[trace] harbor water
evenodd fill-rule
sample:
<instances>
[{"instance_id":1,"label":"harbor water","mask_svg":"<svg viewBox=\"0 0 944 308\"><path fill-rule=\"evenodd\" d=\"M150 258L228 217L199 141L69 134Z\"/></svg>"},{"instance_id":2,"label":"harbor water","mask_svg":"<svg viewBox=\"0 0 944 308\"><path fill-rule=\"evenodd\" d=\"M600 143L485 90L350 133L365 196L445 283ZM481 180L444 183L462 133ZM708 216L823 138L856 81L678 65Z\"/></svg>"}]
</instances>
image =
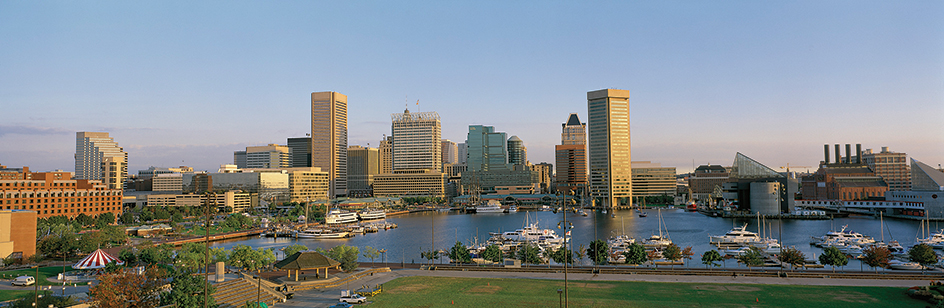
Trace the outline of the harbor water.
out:
<instances>
[{"instance_id":1,"label":"harbor water","mask_svg":"<svg viewBox=\"0 0 944 308\"><path fill-rule=\"evenodd\" d=\"M213 246L229 248L237 244L274 249L279 260L283 257L279 249L297 243L313 249L320 248L328 249L341 244L363 248L369 246L378 249L386 249L386 254L372 261L396 263L424 263L419 253L433 245L438 249L448 250L458 241L468 245L487 240L490 232L512 231L525 226L526 221L537 222L539 228L550 228L562 236L562 230L557 228L564 214L545 211L531 211L506 214L467 214L454 212L422 212L387 218L388 222L397 223L398 228L360 235L346 239L308 239L255 237L216 242ZM920 233L920 222L890 219L884 219L884 231L878 217L864 216L854 216L829 220L766 220L767 231L759 230L757 219L734 219L711 217L681 209L661 210L664 233L668 234L675 244L682 248L691 247L694 255L688 266L701 266L700 257L702 253L717 248L709 243L709 235L722 235L733 228L748 224L747 230L769 237L781 240L784 248L795 247L804 253L808 259L814 259L822 253L822 249L809 244L812 236L819 237L830 231L837 231L847 224L846 231L858 232L880 241L883 235L886 242L896 240L906 248L914 245ZM660 232L659 213L654 209L647 209L648 217L639 217L635 211L627 210L604 212L587 210L588 216L582 216L568 211L567 220L573 227L569 244L575 249L588 246L595 238L604 239L621 234L630 235L639 241ZM859 267L859 262L851 259L846 268ZM737 266L733 259L724 263L729 267ZM939 230L935 222L931 222L931 230ZM361 256L359 261L366 262L371 260ZM436 261L448 263L448 258Z\"/></svg>"}]
</instances>

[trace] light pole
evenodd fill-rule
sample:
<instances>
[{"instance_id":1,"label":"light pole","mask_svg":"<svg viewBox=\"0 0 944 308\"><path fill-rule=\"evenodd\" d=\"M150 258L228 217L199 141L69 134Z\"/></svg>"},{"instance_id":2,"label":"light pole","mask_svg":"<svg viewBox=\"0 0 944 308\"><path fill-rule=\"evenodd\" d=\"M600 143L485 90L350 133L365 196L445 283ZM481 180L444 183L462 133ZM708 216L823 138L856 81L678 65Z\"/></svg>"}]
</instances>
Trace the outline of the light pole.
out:
<instances>
[{"instance_id":1,"label":"light pole","mask_svg":"<svg viewBox=\"0 0 944 308\"><path fill-rule=\"evenodd\" d=\"M379 251L382 255L382 263L383 261L385 268L386 266L385 257L385 253L388 251L385 249L380 249Z\"/></svg>"},{"instance_id":2,"label":"light pole","mask_svg":"<svg viewBox=\"0 0 944 308\"><path fill-rule=\"evenodd\" d=\"M557 289L557 293L559 294L559 307L563 307L563 303L562 296L563 290L561 289Z\"/></svg>"},{"instance_id":3,"label":"light pole","mask_svg":"<svg viewBox=\"0 0 944 308\"><path fill-rule=\"evenodd\" d=\"M568 264L571 260L572 256L572 252L568 249L567 245L568 229L570 229L566 217L567 210L566 207L566 195L558 191L558 200L561 205L561 207L563 214L563 220L562 225L564 242L563 243L563 248L565 253L564 260L564 296L565 300L564 303L565 307L567 306L568 286ZM561 224L558 224L559 228L561 228ZM565 197L562 201L561 197Z\"/></svg>"}]
</instances>

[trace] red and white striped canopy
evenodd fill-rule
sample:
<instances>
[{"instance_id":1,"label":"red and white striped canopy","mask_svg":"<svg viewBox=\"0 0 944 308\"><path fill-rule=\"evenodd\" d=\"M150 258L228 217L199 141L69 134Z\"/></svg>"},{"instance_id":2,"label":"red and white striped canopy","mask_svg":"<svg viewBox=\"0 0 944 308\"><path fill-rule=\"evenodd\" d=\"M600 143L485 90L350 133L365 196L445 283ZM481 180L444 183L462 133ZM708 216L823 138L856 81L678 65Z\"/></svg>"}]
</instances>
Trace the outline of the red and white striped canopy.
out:
<instances>
[{"instance_id":1,"label":"red and white striped canopy","mask_svg":"<svg viewBox=\"0 0 944 308\"><path fill-rule=\"evenodd\" d=\"M117 258L107 253L100 249L98 249L72 266L72 268L77 269L93 269L104 268L106 264L114 261L118 265L122 265L125 263Z\"/></svg>"}]
</instances>

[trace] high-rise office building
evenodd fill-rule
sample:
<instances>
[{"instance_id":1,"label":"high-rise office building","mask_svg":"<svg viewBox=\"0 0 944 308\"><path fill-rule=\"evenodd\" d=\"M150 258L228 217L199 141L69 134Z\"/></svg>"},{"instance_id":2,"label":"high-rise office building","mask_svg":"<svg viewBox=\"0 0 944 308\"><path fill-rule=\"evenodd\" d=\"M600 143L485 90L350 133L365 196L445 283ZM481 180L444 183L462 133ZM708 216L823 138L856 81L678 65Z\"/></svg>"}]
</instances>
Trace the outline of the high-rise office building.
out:
<instances>
[{"instance_id":1,"label":"high-rise office building","mask_svg":"<svg viewBox=\"0 0 944 308\"><path fill-rule=\"evenodd\" d=\"M124 183L127 178L127 164L128 154L105 132L76 132L75 170L75 179L99 180L110 189L123 189Z\"/></svg>"},{"instance_id":2,"label":"high-rise office building","mask_svg":"<svg viewBox=\"0 0 944 308\"><path fill-rule=\"evenodd\" d=\"M474 171L509 170L507 163L508 153L506 139L507 141L506 133L502 132L495 132L494 127L490 126L476 125L470 125L467 138L467 170Z\"/></svg>"},{"instance_id":3,"label":"high-rise office building","mask_svg":"<svg viewBox=\"0 0 944 308\"><path fill-rule=\"evenodd\" d=\"M392 144L393 136L384 136L384 138L380 143L378 149L379 153L380 167L380 174L387 174L392 173L393 167Z\"/></svg>"},{"instance_id":4,"label":"high-rise office building","mask_svg":"<svg viewBox=\"0 0 944 308\"><path fill-rule=\"evenodd\" d=\"M379 174L379 166L380 162L378 149L374 148L367 148L359 146L350 146L348 150L348 195L352 197L364 197L372 195L372 188L374 176Z\"/></svg>"},{"instance_id":5,"label":"high-rise office building","mask_svg":"<svg viewBox=\"0 0 944 308\"><path fill-rule=\"evenodd\" d=\"M402 170L425 169L441 171L442 163L442 149L440 116L435 112L410 112L406 110L402 113L391 114L392 122L392 133L393 137L392 148L393 170Z\"/></svg>"},{"instance_id":6,"label":"high-rise office building","mask_svg":"<svg viewBox=\"0 0 944 308\"><path fill-rule=\"evenodd\" d=\"M458 164L466 164L468 155L468 147L467 142L462 142L464 143L458 143L457 146L458 160Z\"/></svg>"},{"instance_id":7,"label":"high-rise office building","mask_svg":"<svg viewBox=\"0 0 944 308\"><path fill-rule=\"evenodd\" d=\"M312 92L311 99L311 167L317 167L329 174L329 197L346 195L347 185L347 150L348 146L347 123L347 96L336 92Z\"/></svg>"},{"instance_id":8,"label":"high-rise office building","mask_svg":"<svg viewBox=\"0 0 944 308\"><path fill-rule=\"evenodd\" d=\"M631 204L632 188L630 128L629 117L629 90L603 89L587 93L589 118L588 125L589 134L588 138L590 170L590 196L597 206L611 207Z\"/></svg>"},{"instance_id":9,"label":"high-rise office building","mask_svg":"<svg viewBox=\"0 0 944 308\"><path fill-rule=\"evenodd\" d=\"M526 165L527 163L526 148L523 142L518 136L513 136L508 139L507 143L508 155L508 164L513 165Z\"/></svg>"},{"instance_id":10,"label":"high-rise office building","mask_svg":"<svg viewBox=\"0 0 944 308\"><path fill-rule=\"evenodd\" d=\"M582 196L586 189L587 183L586 128L586 123L581 123L576 113L571 113L568 118L567 122L562 123L561 144L555 146L556 177L557 191L568 193L572 192Z\"/></svg>"},{"instance_id":11,"label":"high-rise office building","mask_svg":"<svg viewBox=\"0 0 944 308\"><path fill-rule=\"evenodd\" d=\"M677 191L676 178L676 167L663 167L658 163L653 163L649 161L637 161L632 163L633 187L633 192L634 196L657 196L661 195L674 197Z\"/></svg>"},{"instance_id":12,"label":"high-rise office building","mask_svg":"<svg viewBox=\"0 0 944 308\"><path fill-rule=\"evenodd\" d=\"M451 141L448 139L442 139L442 161L443 165L448 164L458 164L459 159L458 158L458 147L456 143Z\"/></svg>"},{"instance_id":13,"label":"high-rise office building","mask_svg":"<svg viewBox=\"0 0 944 308\"><path fill-rule=\"evenodd\" d=\"M291 149L292 157L292 167L311 167L311 137L302 137L298 138L287 138L287 146Z\"/></svg>"},{"instance_id":14,"label":"high-rise office building","mask_svg":"<svg viewBox=\"0 0 944 308\"><path fill-rule=\"evenodd\" d=\"M265 146L254 146L246 147L246 151L238 151L234 152L234 162L237 167L243 169L247 168L252 169L283 168L291 168L292 164L292 156L291 149L287 146L272 144Z\"/></svg>"}]
</instances>

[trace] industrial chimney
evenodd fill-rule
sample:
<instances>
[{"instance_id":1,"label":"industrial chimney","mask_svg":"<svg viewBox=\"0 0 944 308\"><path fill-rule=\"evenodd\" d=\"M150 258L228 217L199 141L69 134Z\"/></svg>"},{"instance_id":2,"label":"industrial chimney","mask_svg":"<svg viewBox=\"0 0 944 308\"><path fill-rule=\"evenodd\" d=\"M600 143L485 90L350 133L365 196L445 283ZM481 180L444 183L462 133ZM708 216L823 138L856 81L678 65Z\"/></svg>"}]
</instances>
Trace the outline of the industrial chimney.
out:
<instances>
[{"instance_id":1,"label":"industrial chimney","mask_svg":"<svg viewBox=\"0 0 944 308\"><path fill-rule=\"evenodd\" d=\"M840 144L835 144L834 147L835 152L834 154L835 158L835 162L836 164L840 164L841 162L841 155Z\"/></svg>"},{"instance_id":2,"label":"industrial chimney","mask_svg":"<svg viewBox=\"0 0 944 308\"><path fill-rule=\"evenodd\" d=\"M851 147L851 145L849 144L845 144L846 162L848 164L852 164Z\"/></svg>"},{"instance_id":3,"label":"industrial chimney","mask_svg":"<svg viewBox=\"0 0 944 308\"><path fill-rule=\"evenodd\" d=\"M858 164L862 164L862 153L861 144L856 144L856 150L857 156L856 163Z\"/></svg>"},{"instance_id":4,"label":"industrial chimney","mask_svg":"<svg viewBox=\"0 0 944 308\"><path fill-rule=\"evenodd\" d=\"M824 164L829 164L829 146L830 145L826 144L824 146Z\"/></svg>"}]
</instances>

